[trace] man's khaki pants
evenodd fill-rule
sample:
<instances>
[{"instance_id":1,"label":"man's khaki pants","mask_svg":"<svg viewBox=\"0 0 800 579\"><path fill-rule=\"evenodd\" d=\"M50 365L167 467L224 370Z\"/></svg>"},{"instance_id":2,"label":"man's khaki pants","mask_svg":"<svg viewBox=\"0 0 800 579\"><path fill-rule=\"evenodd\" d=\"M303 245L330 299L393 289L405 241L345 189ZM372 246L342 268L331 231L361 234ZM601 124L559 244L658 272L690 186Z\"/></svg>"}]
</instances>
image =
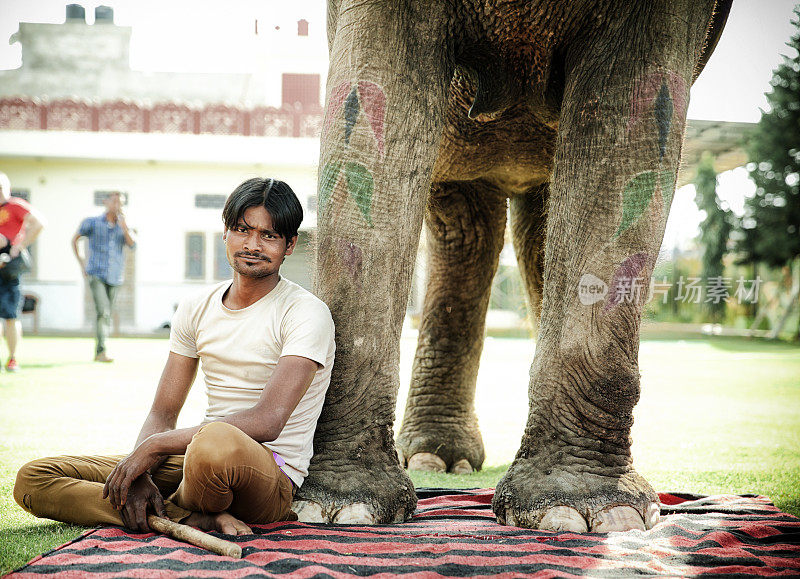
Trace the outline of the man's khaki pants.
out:
<instances>
[{"instance_id":1,"label":"man's khaki pants","mask_svg":"<svg viewBox=\"0 0 800 579\"><path fill-rule=\"evenodd\" d=\"M291 507L293 492L292 483L280 469L270 451L237 428L226 423L214 422L205 425L195 434L184 456L170 456L151 477L165 500L166 513L172 520L181 521L195 511L206 513L226 511L247 523L255 524L296 519ZM22 508L36 516L87 526L102 524L123 525L121 515L102 494L106 479L124 455L114 456L65 456L39 459L24 465L19 471L13 493L16 501Z\"/></svg>"}]
</instances>

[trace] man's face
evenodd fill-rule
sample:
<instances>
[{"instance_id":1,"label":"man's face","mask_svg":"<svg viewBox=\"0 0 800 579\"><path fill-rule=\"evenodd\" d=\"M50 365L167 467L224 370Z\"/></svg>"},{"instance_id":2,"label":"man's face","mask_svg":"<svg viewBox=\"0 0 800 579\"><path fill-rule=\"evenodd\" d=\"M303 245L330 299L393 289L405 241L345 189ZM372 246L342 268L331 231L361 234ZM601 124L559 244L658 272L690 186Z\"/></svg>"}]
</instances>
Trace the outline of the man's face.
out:
<instances>
[{"instance_id":1,"label":"man's face","mask_svg":"<svg viewBox=\"0 0 800 579\"><path fill-rule=\"evenodd\" d=\"M297 237L293 237L288 241L274 230L271 214L263 207L259 206L246 209L242 217L233 229L224 231L227 258L232 268L240 275L251 278L260 279L278 275L279 269L285 257L293 252Z\"/></svg>"},{"instance_id":2,"label":"man's face","mask_svg":"<svg viewBox=\"0 0 800 579\"><path fill-rule=\"evenodd\" d=\"M112 193L107 197L105 202L105 206L108 212L112 214L117 214L121 211L122 207L122 203L120 194Z\"/></svg>"}]
</instances>

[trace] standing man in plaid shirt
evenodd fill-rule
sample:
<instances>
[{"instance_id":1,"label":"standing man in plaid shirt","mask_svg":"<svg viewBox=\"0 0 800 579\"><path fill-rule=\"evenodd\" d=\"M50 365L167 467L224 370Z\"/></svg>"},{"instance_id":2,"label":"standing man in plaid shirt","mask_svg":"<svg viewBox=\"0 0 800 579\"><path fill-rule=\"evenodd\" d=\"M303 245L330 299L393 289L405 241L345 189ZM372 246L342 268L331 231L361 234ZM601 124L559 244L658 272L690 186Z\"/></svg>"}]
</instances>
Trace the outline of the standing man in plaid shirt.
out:
<instances>
[{"instance_id":1,"label":"standing man in plaid shirt","mask_svg":"<svg viewBox=\"0 0 800 579\"><path fill-rule=\"evenodd\" d=\"M111 192L104 203L106 210L102 215L86 218L81 224L72 241L73 250L84 274L88 279L96 310L96 341L95 362L113 362L106 352L106 340L110 330L112 309L117 289L122 283L125 263L123 252L125 246L132 248L136 245L132 233L128 227L122 211L122 201L120 192ZM81 256L77 243L82 236L88 239L86 259Z\"/></svg>"}]
</instances>

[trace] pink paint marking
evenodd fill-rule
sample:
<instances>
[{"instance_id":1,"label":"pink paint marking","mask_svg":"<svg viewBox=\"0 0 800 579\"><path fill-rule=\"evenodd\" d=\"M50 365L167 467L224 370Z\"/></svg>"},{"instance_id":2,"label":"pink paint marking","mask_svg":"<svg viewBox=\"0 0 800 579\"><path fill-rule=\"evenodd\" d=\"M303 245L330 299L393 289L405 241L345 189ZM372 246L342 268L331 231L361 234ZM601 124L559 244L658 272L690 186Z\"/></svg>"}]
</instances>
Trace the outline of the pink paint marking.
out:
<instances>
[{"instance_id":1,"label":"pink paint marking","mask_svg":"<svg viewBox=\"0 0 800 579\"><path fill-rule=\"evenodd\" d=\"M640 119L652 110L662 84L666 79L673 105L673 124L678 118L682 121L685 117L686 108L688 104L687 87L683 78L675 72L670 71L664 72L658 71L650 74L637 84L631 104L627 129L629 133Z\"/></svg>"},{"instance_id":2,"label":"pink paint marking","mask_svg":"<svg viewBox=\"0 0 800 579\"><path fill-rule=\"evenodd\" d=\"M615 274L609 287L609 294L603 309L604 312L611 310L622 302L625 297L624 292L618 290L618 288L631 287L633 280L637 279L647 264L649 256L645 253L637 253L629 257L620 265ZM630 284L627 286L623 285L626 283Z\"/></svg>"},{"instance_id":3,"label":"pink paint marking","mask_svg":"<svg viewBox=\"0 0 800 579\"><path fill-rule=\"evenodd\" d=\"M385 118L386 100L385 94L380 86L374 83L367 81L359 81L358 88L363 108L369 120L372 130L377 142L380 157L383 158L385 154L384 129Z\"/></svg>"},{"instance_id":4,"label":"pink paint marking","mask_svg":"<svg viewBox=\"0 0 800 579\"><path fill-rule=\"evenodd\" d=\"M687 86L685 80L678 74L671 71L667 73L667 82L671 92L674 105L674 115L673 119L677 118L681 121L685 120L685 115L689 100Z\"/></svg>"},{"instance_id":5,"label":"pink paint marking","mask_svg":"<svg viewBox=\"0 0 800 579\"><path fill-rule=\"evenodd\" d=\"M332 90L327 108L323 126L322 135L326 134L330 125L340 109L343 105L346 98L350 90L350 85L349 81L344 81Z\"/></svg>"},{"instance_id":6,"label":"pink paint marking","mask_svg":"<svg viewBox=\"0 0 800 579\"><path fill-rule=\"evenodd\" d=\"M344 263L353 282L360 285L361 281L360 279L363 263L363 253L361 248L351 242L340 239L336 241Z\"/></svg>"}]
</instances>

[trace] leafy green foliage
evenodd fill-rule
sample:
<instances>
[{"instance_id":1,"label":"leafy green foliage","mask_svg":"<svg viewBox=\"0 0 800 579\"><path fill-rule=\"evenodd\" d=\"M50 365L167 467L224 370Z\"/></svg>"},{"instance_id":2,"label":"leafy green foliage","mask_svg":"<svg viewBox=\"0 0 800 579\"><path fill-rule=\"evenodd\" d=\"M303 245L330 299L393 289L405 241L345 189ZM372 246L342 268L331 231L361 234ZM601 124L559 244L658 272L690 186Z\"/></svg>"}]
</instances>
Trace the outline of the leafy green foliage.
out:
<instances>
[{"instance_id":1,"label":"leafy green foliage","mask_svg":"<svg viewBox=\"0 0 800 579\"><path fill-rule=\"evenodd\" d=\"M749 144L750 176L756 184L756 196L747 200L737 248L743 255L743 263L761 262L774 267L788 265L800 255L800 6L794 10L797 18L793 23L797 29L787 45L796 51L794 57L784 57L784 62L774 70L771 83L772 91L766 95L770 110L763 112L756 131Z\"/></svg>"},{"instance_id":2,"label":"leafy green foliage","mask_svg":"<svg viewBox=\"0 0 800 579\"><path fill-rule=\"evenodd\" d=\"M716 193L717 181L717 176L713 166L713 157L708 153L704 153L700 163L695 181L696 192L695 201L699 209L705 212L706 216L701 225L700 243L703 247L702 270L702 277L709 282L724 277L724 268L723 259L728 250L728 242L732 227L730 210L722 204ZM720 322L725 317L726 301L721 299L705 302L713 322Z\"/></svg>"}]
</instances>

